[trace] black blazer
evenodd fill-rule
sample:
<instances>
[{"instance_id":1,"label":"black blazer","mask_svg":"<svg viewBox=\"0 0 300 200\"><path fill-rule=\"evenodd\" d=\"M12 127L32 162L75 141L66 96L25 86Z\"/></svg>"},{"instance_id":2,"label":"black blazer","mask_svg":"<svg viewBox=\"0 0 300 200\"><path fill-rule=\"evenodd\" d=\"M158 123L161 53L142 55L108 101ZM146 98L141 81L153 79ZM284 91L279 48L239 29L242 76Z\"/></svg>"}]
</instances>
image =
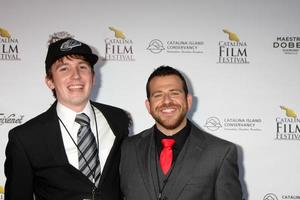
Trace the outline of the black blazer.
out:
<instances>
[{"instance_id":1,"label":"black blazer","mask_svg":"<svg viewBox=\"0 0 300 200\"><path fill-rule=\"evenodd\" d=\"M56 101L47 111L19 126L13 129L9 133L9 140L6 149L5 174L7 179L5 186L5 200L33 200L33 193L36 200L74 200L91 199L93 185L85 175L68 163L67 155L65 151L56 110ZM127 114L122 110L118 108L102 104L92 102L90 103L102 112L116 137L114 143L106 161L98 187L95 192L96 199L107 200L120 200L119 176L118 172L120 157L120 146L123 139L128 135L129 119Z\"/></svg>"},{"instance_id":2,"label":"black blazer","mask_svg":"<svg viewBox=\"0 0 300 200\"><path fill-rule=\"evenodd\" d=\"M237 151L236 146L232 143L221 139L202 131L192 124L190 134L181 151L176 160L174 167L162 192L162 199L175 200L242 200L242 191L239 179L239 175L237 161ZM121 189L124 195L124 199L129 200L157 200L159 192L158 176L156 164L157 152L155 148L155 141L153 128L146 130L139 134L126 139L122 145L120 168L120 177Z\"/></svg>"}]
</instances>

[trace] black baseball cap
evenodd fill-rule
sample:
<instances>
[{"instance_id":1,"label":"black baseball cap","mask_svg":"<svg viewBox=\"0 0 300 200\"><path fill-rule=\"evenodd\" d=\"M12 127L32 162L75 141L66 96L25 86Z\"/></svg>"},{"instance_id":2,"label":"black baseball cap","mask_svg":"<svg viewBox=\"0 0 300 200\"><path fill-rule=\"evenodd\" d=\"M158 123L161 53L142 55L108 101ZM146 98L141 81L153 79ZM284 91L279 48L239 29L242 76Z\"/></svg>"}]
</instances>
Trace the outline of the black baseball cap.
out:
<instances>
[{"instance_id":1,"label":"black baseball cap","mask_svg":"<svg viewBox=\"0 0 300 200\"><path fill-rule=\"evenodd\" d=\"M97 55L93 54L91 48L86 44L82 42L76 40L72 38L66 38L59 40L49 45L47 54L45 62L45 66L46 72L49 70L54 62L63 57L69 55L81 55L87 59L87 60L91 65L93 67L95 63L96 63L98 59Z\"/></svg>"}]
</instances>

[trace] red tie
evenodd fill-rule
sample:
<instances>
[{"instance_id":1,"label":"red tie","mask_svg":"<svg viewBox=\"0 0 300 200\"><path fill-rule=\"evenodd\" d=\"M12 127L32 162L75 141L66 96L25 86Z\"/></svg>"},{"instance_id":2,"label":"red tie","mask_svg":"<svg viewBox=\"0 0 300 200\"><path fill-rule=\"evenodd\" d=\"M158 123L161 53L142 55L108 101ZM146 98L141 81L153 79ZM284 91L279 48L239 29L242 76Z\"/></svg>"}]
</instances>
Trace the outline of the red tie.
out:
<instances>
[{"instance_id":1,"label":"red tie","mask_svg":"<svg viewBox=\"0 0 300 200\"><path fill-rule=\"evenodd\" d=\"M174 145L175 141L174 139L162 139L161 142L163 146L163 148L160 154L160 165L162 170L164 174L167 174L172 164L173 154L172 146Z\"/></svg>"}]
</instances>

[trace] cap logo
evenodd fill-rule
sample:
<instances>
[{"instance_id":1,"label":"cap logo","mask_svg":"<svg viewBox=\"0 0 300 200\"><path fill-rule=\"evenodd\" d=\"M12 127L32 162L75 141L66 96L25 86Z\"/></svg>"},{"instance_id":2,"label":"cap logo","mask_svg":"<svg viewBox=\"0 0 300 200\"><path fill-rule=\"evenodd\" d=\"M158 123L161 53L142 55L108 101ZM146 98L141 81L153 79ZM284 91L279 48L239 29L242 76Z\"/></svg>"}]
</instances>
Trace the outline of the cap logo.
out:
<instances>
[{"instance_id":1,"label":"cap logo","mask_svg":"<svg viewBox=\"0 0 300 200\"><path fill-rule=\"evenodd\" d=\"M81 46L81 43L78 41L73 39L69 39L71 40L68 40L61 45L60 50L63 51L68 51L74 48L74 47Z\"/></svg>"}]
</instances>

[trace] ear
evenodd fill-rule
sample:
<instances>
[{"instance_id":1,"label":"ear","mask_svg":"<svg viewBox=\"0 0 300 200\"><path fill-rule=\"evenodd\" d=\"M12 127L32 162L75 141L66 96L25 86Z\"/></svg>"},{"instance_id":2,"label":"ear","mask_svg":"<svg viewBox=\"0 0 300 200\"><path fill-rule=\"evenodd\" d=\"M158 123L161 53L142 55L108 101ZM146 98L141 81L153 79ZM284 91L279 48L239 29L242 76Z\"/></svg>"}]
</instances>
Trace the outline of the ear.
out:
<instances>
[{"instance_id":1,"label":"ear","mask_svg":"<svg viewBox=\"0 0 300 200\"><path fill-rule=\"evenodd\" d=\"M54 80L49 79L46 75L45 80L45 82L49 89L53 90L55 87L53 81Z\"/></svg>"},{"instance_id":2,"label":"ear","mask_svg":"<svg viewBox=\"0 0 300 200\"><path fill-rule=\"evenodd\" d=\"M148 111L149 114L150 112L150 106L151 108L150 103L148 99L145 100L145 105Z\"/></svg>"},{"instance_id":3,"label":"ear","mask_svg":"<svg viewBox=\"0 0 300 200\"><path fill-rule=\"evenodd\" d=\"M189 95L188 93L187 98L188 109L189 111L192 106L192 101L193 97L190 93Z\"/></svg>"}]
</instances>

